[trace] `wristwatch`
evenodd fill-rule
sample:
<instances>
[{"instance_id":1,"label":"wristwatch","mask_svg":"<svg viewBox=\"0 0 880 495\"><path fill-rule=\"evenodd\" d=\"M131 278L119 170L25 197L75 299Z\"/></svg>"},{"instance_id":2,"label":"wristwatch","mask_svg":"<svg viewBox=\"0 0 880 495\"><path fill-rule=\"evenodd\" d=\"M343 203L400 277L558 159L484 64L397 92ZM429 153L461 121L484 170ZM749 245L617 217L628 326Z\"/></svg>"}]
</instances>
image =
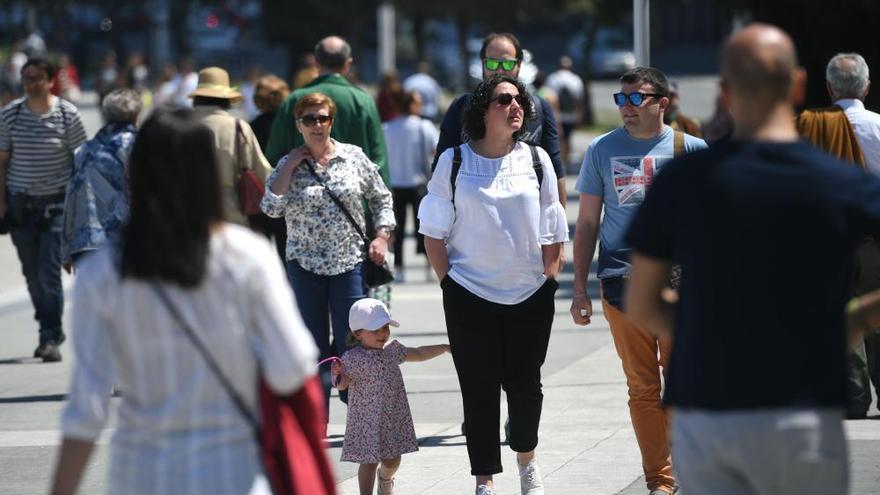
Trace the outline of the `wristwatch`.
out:
<instances>
[{"instance_id":1,"label":"wristwatch","mask_svg":"<svg viewBox=\"0 0 880 495\"><path fill-rule=\"evenodd\" d=\"M386 239L390 238L391 234L391 230L389 227L385 226L380 226L382 227L377 227L376 231L377 237L380 233L385 235L381 236L385 239Z\"/></svg>"}]
</instances>

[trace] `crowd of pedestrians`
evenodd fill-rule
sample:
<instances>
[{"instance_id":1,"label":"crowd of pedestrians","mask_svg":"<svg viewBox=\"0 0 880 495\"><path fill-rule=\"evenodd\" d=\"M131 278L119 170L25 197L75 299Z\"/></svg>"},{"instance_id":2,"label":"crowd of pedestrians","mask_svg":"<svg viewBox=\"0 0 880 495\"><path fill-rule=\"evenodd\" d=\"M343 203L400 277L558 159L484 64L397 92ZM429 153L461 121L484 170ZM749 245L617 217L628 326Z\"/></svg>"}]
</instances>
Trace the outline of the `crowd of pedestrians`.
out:
<instances>
[{"instance_id":1,"label":"crowd of pedestrians","mask_svg":"<svg viewBox=\"0 0 880 495\"><path fill-rule=\"evenodd\" d=\"M119 420L112 441L107 493L280 493L270 467L261 465L260 410L266 406L257 383L276 396L290 396L313 383L324 402L298 403L326 430L331 386L348 408L342 460L357 463L360 494L392 494L402 455L419 450L399 364L451 355L460 387L468 458L476 495L494 495L494 477L501 472L501 390L507 399L506 439L515 456L522 495L545 494L537 449L543 398L541 374L550 339L568 228L565 177L573 133L583 119L585 88L566 56L535 92L518 79L524 49L511 33L491 33L482 41L482 82L442 110L441 92L426 63L403 81L389 72L375 98L349 81L353 50L337 35L321 39L291 86L277 76L251 71L239 91L223 67L198 67L189 59L167 67L153 90L144 57L133 53L121 70L112 52L103 59L97 83L105 126L89 141L76 106L80 75L69 59L29 58L17 70L25 94L0 109L0 216L16 248L38 324L37 359L61 361L63 293L60 270L76 271L71 342L76 357L52 493L75 493L108 414L111 392L121 395ZM880 175L880 116L863 108L869 85L867 63L856 53L843 53L829 60L826 78L833 107L796 112L803 99L805 77L790 37L774 26L753 23L732 34L722 49L719 113L707 130L681 112L679 85L655 67L637 67L622 74L613 97L623 125L593 139L580 164L570 314L577 326L593 323L593 297L598 296L626 380L629 411L649 495L845 493L848 479L843 417L864 417L880 372L880 295ZM449 343L410 348L391 338L389 281L371 282L379 272L404 281L404 238L411 212L417 249L439 282ZM599 294L590 294L587 282L597 245ZM757 239L758 248L743 249L742 239ZM244 101L241 119L230 111Z\"/></svg>"}]
</instances>

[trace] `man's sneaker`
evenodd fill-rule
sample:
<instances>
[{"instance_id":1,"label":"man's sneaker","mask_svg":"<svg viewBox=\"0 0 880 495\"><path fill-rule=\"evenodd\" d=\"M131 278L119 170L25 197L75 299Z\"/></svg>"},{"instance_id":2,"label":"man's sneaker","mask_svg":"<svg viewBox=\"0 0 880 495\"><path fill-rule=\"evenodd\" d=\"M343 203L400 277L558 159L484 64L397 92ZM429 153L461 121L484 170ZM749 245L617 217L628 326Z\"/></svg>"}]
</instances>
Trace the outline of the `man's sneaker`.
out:
<instances>
[{"instance_id":1,"label":"man's sneaker","mask_svg":"<svg viewBox=\"0 0 880 495\"><path fill-rule=\"evenodd\" d=\"M47 347L51 342L46 342L44 343L40 343L33 353L33 358L43 358L43 356L46 351ZM66 341L66 336L62 331L55 342L56 348Z\"/></svg>"},{"instance_id":2,"label":"man's sneaker","mask_svg":"<svg viewBox=\"0 0 880 495\"><path fill-rule=\"evenodd\" d=\"M394 478L387 479L377 476L378 482L378 488L377 495L393 495Z\"/></svg>"},{"instance_id":3,"label":"man's sneaker","mask_svg":"<svg viewBox=\"0 0 880 495\"><path fill-rule=\"evenodd\" d=\"M475 495L495 495L495 493L493 489L486 485L481 485L477 486L475 493Z\"/></svg>"},{"instance_id":4,"label":"man's sneaker","mask_svg":"<svg viewBox=\"0 0 880 495\"><path fill-rule=\"evenodd\" d=\"M544 490L543 483L536 459L532 459L528 464L524 466L518 464L521 489L521 495L544 495Z\"/></svg>"},{"instance_id":5,"label":"man's sneaker","mask_svg":"<svg viewBox=\"0 0 880 495\"><path fill-rule=\"evenodd\" d=\"M42 358L45 352L47 345L46 343L42 343L38 345L38 347L34 350L33 357L36 358Z\"/></svg>"},{"instance_id":6,"label":"man's sneaker","mask_svg":"<svg viewBox=\"0 0 880 495\"><path fill-rule=\"evenodd\" d=\"M46 342L44 350L41 356L44 363L49 362L59 362L63 360L57 345L54 341L51 341L47 343Z\"/></svg>"}]
</instances>

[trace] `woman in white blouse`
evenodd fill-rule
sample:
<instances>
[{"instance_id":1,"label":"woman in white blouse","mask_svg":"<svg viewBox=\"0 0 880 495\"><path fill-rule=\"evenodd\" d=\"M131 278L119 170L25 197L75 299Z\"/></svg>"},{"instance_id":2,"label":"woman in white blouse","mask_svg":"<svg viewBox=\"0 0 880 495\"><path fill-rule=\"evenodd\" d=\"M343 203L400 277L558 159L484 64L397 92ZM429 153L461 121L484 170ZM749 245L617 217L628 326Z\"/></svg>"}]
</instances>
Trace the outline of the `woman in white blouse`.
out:
<instances>
[{"instance_id":1,"label":"woman in white blouse","mask_svg":"<svg viewBox=\"0 0 880 495\"><path fill-rule=\"evenodd\" d=\"M523 494L544 494L535 456L542 400L540 368L545 359L553 317L561 244L569 239L564 209L559 201L554 171L547 152L518 141L525 129L524 121L535 116L530 97L520 81L498 74L481 83L471 96L464 118L464 129L471 141L442 153L419 210L420 230L425 236L427 255L441 283L446 324L462 394L471 471L476 478L478 495L493 494L492 476L502 471L499 432L499 404L501 387L506 391L510 421L510 447L515 450Z\"/></svg>"},{"instance_id":2,"label":"woman in white blouse","mask_svg":"<svg viewBox=\"0 0 880 495\"><path fill-rule=\"evenodd\" d=\"M365 297L362 270L362 262L385 263L388 239L395 226L391 193L384 184L378 169L358 146L338 142L330 137L336 110L334 101L322 93L312 93L300 97L294 107L297 130L303 135L305 144L281 158L269 179L261 207L269 217L286 219L288 237L286 253L288 279L294 290L298 307L320 350L322 360L331 355L330 340L331 319L336 350L339 356L347 350L345 342L349 333L348 314L353 302ZM376 234L367 248L369 260L364 260L364 240L331 196L336 196L359 226L361 232L366 232L363 202L364 197L372 213ZM325 395L329 401L330 387L329 365L322 373Z\"/></svg>"},{"instance_id":3,"label":"woman in white blouse","mask_svg":"<svg viewBox=\"0 0 880 495\"><path fill-rule=\"evenodd\" d=\"M211 131L202 125L190 110L157 110L140 129L130 157L130 220L119 244L109 245L87 259L77 279L73 297L73 342L76 358L69 398L62 420L63 439L52 489L53 494L75 493L92 449L110 415L110 390L114 384L121 390L115 431L111 439L106 494L269 494L270 490L262 469L253 429L184 329L188 326L214 361L221 364L227 381L254 416L258 417L258 374L276 394L291 394L315 373L316 346L290 301L293 297L272 245L243 227L224 222L223 205Z\"/></svg>"}]
</instances>

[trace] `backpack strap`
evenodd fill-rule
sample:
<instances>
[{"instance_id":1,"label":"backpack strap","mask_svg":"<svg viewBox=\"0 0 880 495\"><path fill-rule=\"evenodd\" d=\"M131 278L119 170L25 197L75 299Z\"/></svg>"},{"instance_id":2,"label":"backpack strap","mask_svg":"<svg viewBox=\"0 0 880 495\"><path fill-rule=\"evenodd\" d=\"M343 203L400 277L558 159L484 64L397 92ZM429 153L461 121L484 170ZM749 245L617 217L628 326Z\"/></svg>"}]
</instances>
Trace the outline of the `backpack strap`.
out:
<instances>
[{"instance_id":1,"label":"backpack strap","mask_svg":"<svg viewBox=\"0 0 880 495\"><path fill-rule=\"evenodd\" d=\"M461 168L462 158L461 148L460 145L454 146L454 152L451 171L450 176L450 183L452 194L452 202L454 206L454 204L456 185L457 177Z\"/></svg>"},{"instance_id":2,"label":"backpack strap","mask_svg":"<svg viewBox=\"0 0 880 495\"><path fill-rule=\"evenodd\" d=\"M532 158L532 163L533 169L536 175L540 189L542 185L544 176L543 171L543 167L537 152L537 148L534 144L529 144L530 149Z\"/></svg>"},{"instance_id":3,"label":"backpack strap","mask_svg":"<svg viewBox=\"0 0 880 495\"><path fill-rule=\"evenodd\" d=\"M685 151L685 137L683 132L676 130L675 129L674 133L673 154L675 158L679 157L683 155Z\"/></svg>"}]
</instances>

